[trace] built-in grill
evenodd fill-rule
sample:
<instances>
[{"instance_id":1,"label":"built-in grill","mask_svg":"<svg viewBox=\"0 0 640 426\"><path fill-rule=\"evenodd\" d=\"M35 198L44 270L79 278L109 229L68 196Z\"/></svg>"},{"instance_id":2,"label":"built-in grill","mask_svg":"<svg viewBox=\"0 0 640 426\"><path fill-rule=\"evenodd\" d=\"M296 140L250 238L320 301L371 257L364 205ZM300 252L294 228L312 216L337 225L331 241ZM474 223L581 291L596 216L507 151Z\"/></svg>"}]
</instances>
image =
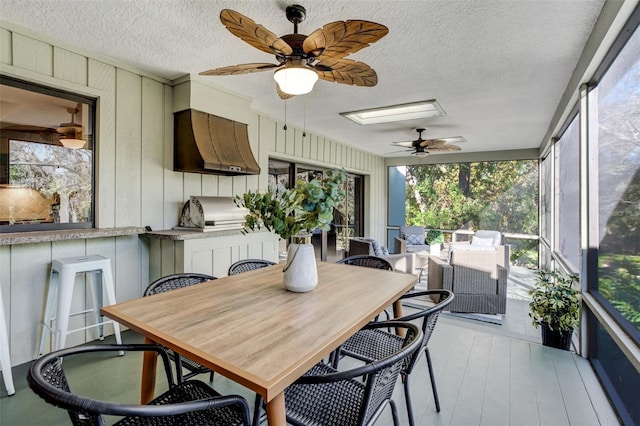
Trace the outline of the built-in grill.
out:
<instances>
[{"instance_id":1,"label":"built-in grill","mask_svg":"<svg viewBox=\"0 0 640 426\"><path fill-rule=\"evenodd\" d=\"M244 216L248 213L247 209L237 207L234 202L233 197L221 197L191 196L189 200L183 205L179 226L174 229L199 231L201 232L236 229L241 229L244 221Z\"/></svg>"}]
</instances>

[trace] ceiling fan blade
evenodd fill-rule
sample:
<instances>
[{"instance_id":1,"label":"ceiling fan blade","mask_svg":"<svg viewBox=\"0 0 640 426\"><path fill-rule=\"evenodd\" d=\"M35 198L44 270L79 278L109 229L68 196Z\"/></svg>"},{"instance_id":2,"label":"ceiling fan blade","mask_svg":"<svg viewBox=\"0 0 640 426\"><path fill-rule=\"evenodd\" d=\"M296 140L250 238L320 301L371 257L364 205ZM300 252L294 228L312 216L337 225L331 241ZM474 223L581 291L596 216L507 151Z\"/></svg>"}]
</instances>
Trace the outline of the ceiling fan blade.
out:
<instances>
[{"instance_id":1,"label":"ceiling fan blade","mask_svg":"<svg viewBox=\"0 0 640 426\"><path fill-rule=\"evenodd\" d=\"M436 147L440 147L446 144L447 142L446 140L440 139L427 139L429 140L425 140L421 141L419 145L423 147L431 149Z\"/></svg>"},{"instance_id":2,"label":"ceiling fan blade","mask_svg":"<svg viewBox=\"0 0 640 426\"><path fill-rule=\"evenodd\" d=\"M223 9L220 14L220 20L230 32L244 41L256 48L270 54L277 52L287 55L291 55L294 51L287 43L272 32L249 18L235 11L228 9Z\"/></svg>"},{"instance_id":3,"label":"ceiling fan blade","mask_svg":"<svg viewBox=\"0 0 640 426\"><path fill-rule=\"evenodd\" d=\"M282 91L278 83L276 83L276 91L278 95L281 99L286 100L294 97L296 95L289 94Z\"/></svg>"},{"instance_id":4,"label":"ceiling fan blade","mask_svg":"<svg viewBox=\"0 0 640 426\"><path fill-rule=\"evenodd\" d=\"M264 71L276 68L280 66L279 64L263 63L246 63L248 64L243 64L223 67L201 72L200 71L199 75L219 76L226 75L231 75L244 74Z\"/></svg>"},{"instance_id":5,"label":"ceiling fan blade","mask_svg":"<svg viewBox=\"0 0 640 426\"><path fill-rule=\"evenodd\" d=\"M327 24L310 34L303 42L303 49L305 53L311 56L318 57L324 60L328 58L339 59L356 52L364 48L377 41L388 33L388 28L383 25L372 22L361 20L350 20L346 21L338 21Z\"/></svg>"},{"instance_id":6,"label":"ceiling fan blade","mask_svg":"<svg viewBox=\"0 0 640 426\"><path fill-rule=\"evenodd\" d=\"M328 81L332 81L337 83L354 85L359 86L371 87L376 85L378 81L376 72L365 63L346 59L330 59L321 61L316 69L319 78ZM330 70L323 71L327 66Z\"/></svg>"},{"instance_id":7,"label":"ceiling fan blade","mask_svg":"<svg viewBox=\"0 0 640 426\"><path fill-rule=\"evenodd\" d=\"M461 151L461 148L455 145L442 145L444 146L434 147L429 147L428 146L427 151L432 152L450 152Z\"/></svg>"},{"instance_id":8,"label":"ceiling fan blade","mask_svg":"<svg viewBox=\"0 0 640 426\"><path fill-rule=\"evenodd\" d=\"M413 147L412 143L414 142L410 141L403 141L401 142L392 142L391 144L395 146L400 146L404 147L411 148Z\"/></svg>"}]
</instances>

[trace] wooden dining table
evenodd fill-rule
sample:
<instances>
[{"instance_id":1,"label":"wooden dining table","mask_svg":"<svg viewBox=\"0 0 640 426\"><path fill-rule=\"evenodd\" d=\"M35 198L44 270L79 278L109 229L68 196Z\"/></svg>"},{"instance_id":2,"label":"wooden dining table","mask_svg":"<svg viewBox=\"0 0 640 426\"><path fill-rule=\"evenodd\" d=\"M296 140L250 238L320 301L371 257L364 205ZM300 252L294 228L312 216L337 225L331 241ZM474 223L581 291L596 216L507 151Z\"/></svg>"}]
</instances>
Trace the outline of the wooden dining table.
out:
<instances>
[{"instance_id":1,"label":"wooden dining table","mask_svg":"<svg viewBox=\"0 0 640 426\"><path fill-rule=\"evenodd\" d=\"M387 307L393 304L395 317L401 316L401 304L397 299L417 283L417 276L402 273L356 266L318 262L318 286L308 293L291 293L283 287L282 264L222 278L185 288L103 307L101 313L144 336L147 343L159 343L258 393L265 399L268 425L286 425L286 416L284 390L313 366L324 358ZM144 356L142 369L141 402L146 403L154 397L157 356Z\"/></svg>"}]
</instances>

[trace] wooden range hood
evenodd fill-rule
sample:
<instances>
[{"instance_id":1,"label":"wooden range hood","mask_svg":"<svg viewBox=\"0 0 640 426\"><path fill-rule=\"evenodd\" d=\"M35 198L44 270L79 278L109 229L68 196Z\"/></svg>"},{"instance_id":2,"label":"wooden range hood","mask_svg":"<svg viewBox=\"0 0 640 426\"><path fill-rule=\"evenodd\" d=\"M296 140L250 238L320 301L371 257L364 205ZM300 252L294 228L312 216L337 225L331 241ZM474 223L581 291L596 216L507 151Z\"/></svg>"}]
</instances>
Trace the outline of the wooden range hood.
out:
<instances>
[{"instance_id":1,"label":"wooden range hood","mask_svg":"<svg viewBox=\"0 0 640 426\"><path fill-rule=\"evenodd\" d=\"M188 109L174 113L174 170L177 171L206 174L229 175L248 175L260 173L260 168L253 155L248 138L247 124L238 122L192 109Z\"/></svg>"}]
</instances>

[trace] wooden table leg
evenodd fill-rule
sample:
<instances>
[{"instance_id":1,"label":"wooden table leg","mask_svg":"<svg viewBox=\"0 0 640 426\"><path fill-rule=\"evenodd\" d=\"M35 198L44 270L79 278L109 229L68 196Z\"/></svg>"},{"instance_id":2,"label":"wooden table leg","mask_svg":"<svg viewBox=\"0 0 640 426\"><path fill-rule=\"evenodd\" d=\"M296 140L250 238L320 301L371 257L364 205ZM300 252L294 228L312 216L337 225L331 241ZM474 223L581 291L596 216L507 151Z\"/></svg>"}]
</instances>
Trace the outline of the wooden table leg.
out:
<instances>
[{"instance_id":1,"label":"wooden table leg","mask_svg":"<svg viewBox=\"0 0 640 426\"><path fill-rule=\"evenodd\" d=\"M266 404L266 410L268 425L271 426L286 426L286 416L285 401L284 392L282 392Z\"/></svg>"},{"instance_id":2,"label":"wooden table leg","mask_svg":"<svg viewBox=\"0 0 640 426\"><path fill-rule=\"evenodd\" d=\"M400 318L404 315L403 314L402 302L400 298L393 303L393 306L394 318ZM396 334L400 336L404 337L405 333L405 329L403 328L396 328Z\"/></svg>"},{"instance_id":3,"label":"wooden table leg","mask_svg":"<svg viewBox=\"0 0 640 426\"><path fill-rule=\"evenodd\" d=\"M156 352L148 351L143 354L142 376L141 383L141 404L146 404L154 398L155 394L155 386L158 354ZM145 344L154 344L155 342L145 337Z\"/></svg>"}]
</instances>

